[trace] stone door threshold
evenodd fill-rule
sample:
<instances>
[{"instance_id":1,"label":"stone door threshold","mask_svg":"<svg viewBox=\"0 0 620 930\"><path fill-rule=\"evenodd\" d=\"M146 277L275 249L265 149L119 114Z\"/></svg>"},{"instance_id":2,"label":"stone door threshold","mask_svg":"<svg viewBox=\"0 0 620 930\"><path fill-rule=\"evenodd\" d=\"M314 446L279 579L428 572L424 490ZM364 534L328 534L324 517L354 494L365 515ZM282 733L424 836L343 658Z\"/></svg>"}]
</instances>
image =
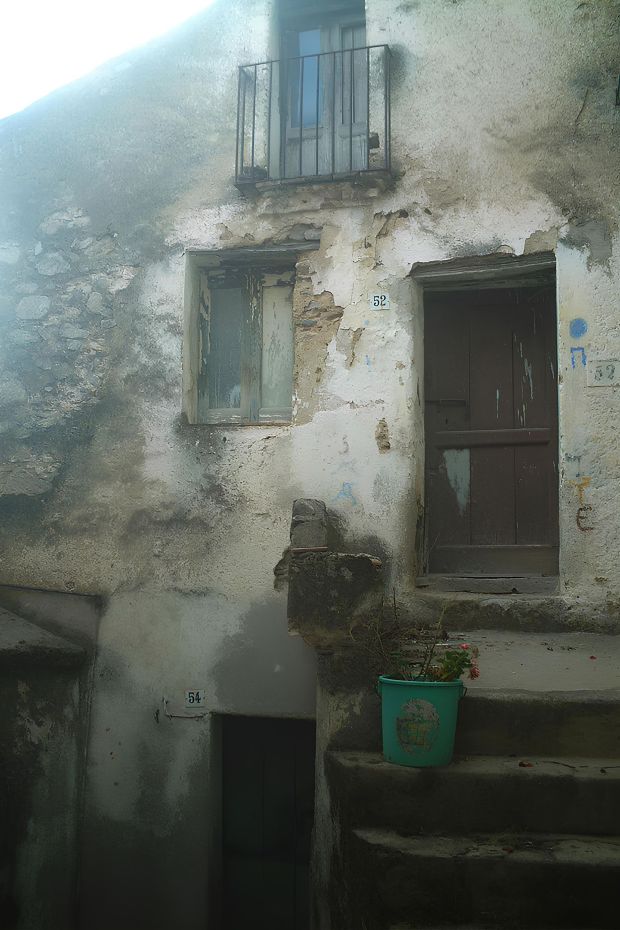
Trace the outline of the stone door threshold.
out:
<instances>
[{"instance_id":1,"label":"stone door threshold","mask_svg":"<svg viewBox=\"0 0 620 930\"><path fill-rule=\"evenodd\" d=\"M530 575L517 575L511 576L501 575L488 575L430 574L416 578L416 587L430 591L434 591L489 594L531 594L550 595L557 594L559 590L559 580L557 576Z\"/></svg>"}]
</instances>

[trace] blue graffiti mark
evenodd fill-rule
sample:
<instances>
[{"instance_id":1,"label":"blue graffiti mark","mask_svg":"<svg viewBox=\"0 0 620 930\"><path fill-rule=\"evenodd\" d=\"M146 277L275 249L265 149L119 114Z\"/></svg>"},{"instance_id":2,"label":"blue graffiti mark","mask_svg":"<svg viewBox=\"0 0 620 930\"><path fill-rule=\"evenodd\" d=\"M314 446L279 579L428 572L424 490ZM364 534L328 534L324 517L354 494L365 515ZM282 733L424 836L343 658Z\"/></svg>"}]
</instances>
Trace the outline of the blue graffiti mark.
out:
<instances>
[{"instance_id":1,"label":"blue graffiti mark","mask_svg":"<svg viewBox=\"0 0 620 930\"><path fill-rule=\"evenodd\" d=\"M579 338L586 334L588 327L587 322L582 318L576 318L571 320L569 326L569 330L571 338Z\"/></svg>"},{"instance_id":2,"label":"blue graffiti mark","mask_svg":"<svg viewBox=\"0 0 620 930\"><path fill-rule=\"evenodd\" d=\"M574 370L576 366L576 356L580 353L582 367L586 367L587 361L586 353L584 347L571 347L570 351L571 355L571 365Z\"/></svg>"},{"instance_id":3,"label":"blue graffiti mark","mask_svg":"<svg viewBox=\"0 0 620 930\"><path fill-rule=\"evenodd\" d=\"M371 361L369 356L367 355L365 355L364 360L366 365L370 368L371 366Z\"/></svg>"},{"instance_id":4,"label":"blue graffiti mark","mask_svg":"<svg viewBox=\"0 0 620 930\"><path fill-rule=\"evenodd\" d=\"M349 482L343 482L342 487L334 499L337 500L347 501L355 505L358 503L353 493L352 488L352 484Z\"/></svg>"}]
</instances>

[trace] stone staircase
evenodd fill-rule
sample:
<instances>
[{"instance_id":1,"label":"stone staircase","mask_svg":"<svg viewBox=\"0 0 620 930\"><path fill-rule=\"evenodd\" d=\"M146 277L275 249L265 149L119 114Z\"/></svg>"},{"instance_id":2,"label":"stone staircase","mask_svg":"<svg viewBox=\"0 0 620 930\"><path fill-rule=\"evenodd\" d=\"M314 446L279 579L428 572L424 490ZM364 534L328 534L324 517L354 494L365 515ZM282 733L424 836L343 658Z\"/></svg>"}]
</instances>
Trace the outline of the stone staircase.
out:
<instances>
[{"instance_id":1,"label":"stone staircase","mask_svg":"<svg viewBox=\"0 0 620 930\"><path fill-rule=\"evenodd\" d=\"M351 930L422 930L426 928L503 928L609 930L620 927L620 691L510 692L474 690L463 701L459 718L457 754L451 767L418 770L389 764L369 745L362 751L332 749L325 755L326 773L332 799L337 798L343 893L347 900L342 909Z\"/></svg>"},{"instance_id":2,"label":"stone staircase","mask_svg":"<svg viewBox=\"0 0 620 930\"><path fill-rule=\"evenodd\" d=\"M377 618L385 618L386 593L380 558L361 552L335 551L331 545L348 548L320 500L294 501L290 548L288 607L289 629L318 651L317 724L317 763L313 871L315 927L325 930L619 930L620 921L620 638L614 609L539 591L538 595L519 593L519 585L500 584L491 595L459 582L454 591L423 589L394 601L394 611L401 626L434 628L440 617L451 641L467 641L479 647L481 678L467 683L469 690L459 708L455 762L446 768L414 769L385 763L380 752L380 702L376 692L377 658L355 631L377 631Z\"/></svg>"}]
</instances>

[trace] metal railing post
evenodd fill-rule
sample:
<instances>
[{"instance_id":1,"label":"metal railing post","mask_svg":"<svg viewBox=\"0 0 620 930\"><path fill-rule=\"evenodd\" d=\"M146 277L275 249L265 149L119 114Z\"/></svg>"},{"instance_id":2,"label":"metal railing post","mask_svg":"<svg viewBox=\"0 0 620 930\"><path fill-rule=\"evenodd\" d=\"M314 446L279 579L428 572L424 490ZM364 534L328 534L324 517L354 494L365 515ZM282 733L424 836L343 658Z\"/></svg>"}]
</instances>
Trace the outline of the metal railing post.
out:
<instances>
[{"instance_id":1,"label":"metal railing post","mask_svg":"<svg viewBox=\"0 0 620 930\"><path fill-rule=\"evenodd\" d=\"M386 46L384 46L384 167L387 171L388 165L389 146L388 139L388 116L389 108L388 104L389 94L389 59L386 53Z\"/></svg>"},{"instance_id":2,"label":"metal railing post","mask_svg":"<svg viewBox=\"0 0 620 930\"><path fill-rule=\"evenodd\" d=\"M268 99L268 110L267 141L267 162L266 166L267 172L267 177L271 178L271 134L272 112L272 99L273 77L273 61L269 61L269 76Z\"/></svg>"},{"instance_id":3,"label":"metal railing post","mask_svg":"<svg viewBox=\"0 0 620 930\"><path fill-rule=\"evenodd\" d=\"M349 171L353 173L353 120L354 98L354 51L352 47L350 51L350 63L349 72L350 82L349 107L350 111L349 116Z\"/></svg>"},{"instance_id":4,"label":"metal railing post","mask_svg":"<svg viewBox=\"0 0 620 930\"><path fill-rule=\"evenodd\" d=\"M254 68L253 103L252 116L252 126L251 149L251 176L254 177L255 173L255 146L256 124L256 105L257 83L257 71L258 65L255 63Z\"/></svg>"},{"instance_id":5,"label":"metal railing post","mask_svg":"<svg viewBox=\"0 0 620 930\"><path fill-rule=\"evenodd\" d=\"M316 59L317 64L316 85L316 108L315 110L316 120L315 159L315 175L319 176L319 88L320 84L319 80L321 56L317 54Z\"/></svg>"},{"instance_id":6,"label":"metal railing post","mask_svg":"<svg viewBox=\"0 0 620 930\"><path fill-rule=\"evenodd\" d=\"M333 62L332 87L332 114L331 137L331 171L332 175L336 173L335 168L335 144L336 122L336 52L332 52Z\"/></svg>"},{"instance_id":7,"label":"metal railing post","mask_svg":"<svg viewBox=\"0 0 620 930\"><path fill-rule=\"evenodd\" d=\"M370 49L368 46L366 49L366 127L365 131L366 141L366 169L368 170L370 166Z\"/></svg>"},{"instance_id":8,"label":"metal railing post","mask_svg":"<svg viewBox=\"0 0 620 930\"><path fill-rule=\"evenodd\" d=\"M303 177L303 102L304 80L304 70L305 60L302 56L299 60L300 64L300 85L299 120L300 125L299 130L299 171L298 176Z\"/></svg>"},{"instance_id":9,"label":"metal railing post","mask_svg":"<svg viewBox=\"0 0 620 930\"><path fill-rule=\"evenodd\" d=\"M239 66L238 73L238 83L237 106L237 127L236 140L235 163L235 176L236 180L239 180L239 155L240 139L239 132L240 128L241 96L241 79L243 68Z\"/></svg>"}]
</instances>

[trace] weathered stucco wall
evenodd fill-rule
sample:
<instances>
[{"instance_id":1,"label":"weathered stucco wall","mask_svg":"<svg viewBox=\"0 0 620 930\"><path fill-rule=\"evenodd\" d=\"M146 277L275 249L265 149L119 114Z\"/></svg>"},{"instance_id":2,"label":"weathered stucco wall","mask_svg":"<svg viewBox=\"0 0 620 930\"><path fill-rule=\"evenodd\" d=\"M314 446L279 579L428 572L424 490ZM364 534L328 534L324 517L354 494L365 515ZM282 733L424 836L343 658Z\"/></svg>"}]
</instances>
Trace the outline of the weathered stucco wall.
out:
<instances>
[{"instance_id":1,"label":"weathered stucco wall","mask_svg":"<svg viewBox=\"0 0 620 930\"><path fill-rule=\"evenodd\" d=\"M570 595L585 586L601 598L618 590L617 572L598 568L609 559L617 458L610 429L617 389L579 390L586 371L572 369L568 325L576 313L590 322L585 347L590 356L617 354L617 208L616 109L613 105L618 4L568 2L551 14L546 3L503 4L491 14L477 2L399 4L378 0L367 6L369 41L390 42L394 58L392 117L396 182L389 191L338 186L290 189L244 200L232 186L236 62L262 59L273 51L274 22L267 3L217 4L190 24L3 123L3 169L11 179L3 221L2 463L4 526L19 540L2 565L6 580L72 590L108 592L150 581L188 591L214 585L234 591L264 583L285 541L290 500L304 493L320 496L340 511L357 538L375 537L375 551L389 553L400 585L408 586L412 573L416 516L422 499L421 391L422 332L406 273L414 262L497 251L518 253L558 246L562 443L564 479L574 481L574 456L589 455L592 532L576 527L579 491L567 482L562 499L562 573ZM226 431L184 427L179 416L183 248L213 248L293 238L304 225L323 228L321 249L304 262L316 297L343 309L337 325L302 331L309 366L300 373L293 429ZM242 580L230 569L247 546L248 517L259 545ZM369 313L367 295L380 287L390 290L392 311ZM252 28L238 30L237 11Z\"/></svg>"},{"instance_id":2,"label":"weathered stucco wall","mask_svg":"<svg viewBox=\"0 0 620 930\"><path fill-rule=\"evenodd\" d=\"M0 125L0 164L4 178L0 216L0 493L3 583L101 594L110 600L102 621L93 719L88 816L94 845L85 851L85 913L94 928L102 883L119 879L134 850L151 843L153 854L133 888L122 886L136 925L143 888L161 888L144 920L170 922L168 889L179 881L198 910L194 878L207 866L208 840L195 826L206 804L210 723L154 719L164 693L178 698L185 687L207 687L210 709L222 712L311 715L314 668L310 651L285 633L284 593L273 590L273 571L287 543L291 503L297 497L320 497L338 515L352 547L384 558L389 584L411 593L416 572L416 535L423 506L423 337L421 292L408 275L414 263L493 253L557 252L561 457L561 582L567 600L614 622L620 618L620 571L614 555L619 516L617 430L619 388L589 388L571 349L581 346L589 357L620 357L619 300L617 50L620 4L603 0L549 5L545 0L508 0L491 8L480 0L368 0L368 42L389 43L393 50L392 117L394 180L390 186L316 185L243 196L233 187L237 64L277 57L273 3L265 0L217 0L209 10L174 33L124 57ZM291 426L234 429L188 425L181 416L184 250L224 248L301 239L308 229L321 229L321 247L303 258L299 271L310 302L299 308L295 414ZM391 310L370 311L367 295L389 290ZM587 333L576 343L568 328L575 317L587 321ZM189 845L194 850L195 872L185 870Z\"/></svg>"}]
</instances>

